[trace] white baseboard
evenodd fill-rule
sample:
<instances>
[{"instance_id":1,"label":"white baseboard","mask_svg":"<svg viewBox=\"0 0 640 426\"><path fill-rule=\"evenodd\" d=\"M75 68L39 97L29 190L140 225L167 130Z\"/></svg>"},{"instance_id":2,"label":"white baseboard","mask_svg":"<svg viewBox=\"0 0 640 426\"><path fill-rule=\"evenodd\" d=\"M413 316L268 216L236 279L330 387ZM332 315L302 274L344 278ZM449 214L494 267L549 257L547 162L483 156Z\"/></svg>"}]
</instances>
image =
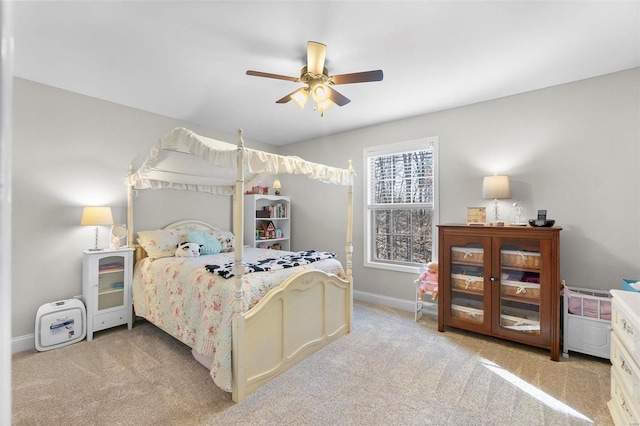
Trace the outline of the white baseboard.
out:
<instances>
[{"instance_id":1,"label":"white baseboard","mask_svg":"<svg viewBox=\"0 0 640 426\"><path fill-rule=\"evenodd\" d=\"M372 293L370 293L354 290L354 300L357 300L389 307L413 313L415 313L416 307L416 300L408 300L395 298ZM438 313L437 302L430 303L425 301L422 313L430 315L437 318Z\"/></svg>"},{"instance_id":2,"label":"white baseboard","mask_svg":"<svg viewBox=\"0 0 640 426\"><path fill-rule=\"evenodd\" d=\"M389 307L406 311L413 312L415 308L415 300L406 300L377 294L354 290L353 295L354 299L357 300Z\"/></svg>"},{"instance_id":3,"label":"white baseboard","mask_svg":"<svg viewBox=\"0 0 640 426\"><path fill-rule=\"evenodd\" d=\"M35 334L30 334L28 335L20 336L12 339L12 353L22 352L29 350L35 350Z\"/></svg>"},{"instance_id":4,"label":"white baseboard","mask_svg":"<svg viewBox=\"0 0 640 426\"><path fill-rule=\"evenodd\" d=\"M353 294L355 300L363 301L406 311L410 312L414 312L416 302L413 300L406 300L377 294L354 290ZM20 336L12 339L12 353L15 353L35 349L35 334L30 334L28 335Z\"/></svg>"}]
</instances>

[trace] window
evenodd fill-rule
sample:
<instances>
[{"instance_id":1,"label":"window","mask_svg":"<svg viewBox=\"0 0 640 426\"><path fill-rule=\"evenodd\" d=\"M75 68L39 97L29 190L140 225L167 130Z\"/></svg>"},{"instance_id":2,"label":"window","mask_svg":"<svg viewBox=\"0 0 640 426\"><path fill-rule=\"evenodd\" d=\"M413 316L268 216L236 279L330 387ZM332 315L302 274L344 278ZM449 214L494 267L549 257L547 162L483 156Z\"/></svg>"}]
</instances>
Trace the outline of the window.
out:
<instances>
[{"instance_id":1,"label":"window","mask_svg":"<svg viewBox=\"0 0 640 426\"><path fill-rule=\"evenodd\" d=\"M365 181L366 194L365 201L365 266L408 272L416 272L420 266L437 258L436 246L437 242L437 233L435 229L438 215L437 202L437 137L364 149Z\"/></svg>"}]
</instances>

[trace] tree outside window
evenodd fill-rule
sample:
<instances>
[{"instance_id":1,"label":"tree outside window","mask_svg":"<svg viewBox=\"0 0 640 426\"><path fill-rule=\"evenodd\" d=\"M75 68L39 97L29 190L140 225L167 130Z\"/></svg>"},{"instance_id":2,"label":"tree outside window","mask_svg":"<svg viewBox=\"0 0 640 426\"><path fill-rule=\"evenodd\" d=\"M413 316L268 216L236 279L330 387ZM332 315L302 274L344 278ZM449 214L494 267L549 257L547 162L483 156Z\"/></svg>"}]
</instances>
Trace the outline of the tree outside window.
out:
<instances>
[{"instance_id":1,"label":"tree outside window","mask_svg":"<svg viewBox=\"0 0 640 426\"><path fill-rule=\"evenodd\" d=\"M395 270L412 271L435 258L434 247L436 240L435 226L437 222L436 187L436 152L437 138L431 138L422 140L365 149L366 179L367 196L366 201L365 241L366 253L365 265Z\"/></svg>"}]
</instances>

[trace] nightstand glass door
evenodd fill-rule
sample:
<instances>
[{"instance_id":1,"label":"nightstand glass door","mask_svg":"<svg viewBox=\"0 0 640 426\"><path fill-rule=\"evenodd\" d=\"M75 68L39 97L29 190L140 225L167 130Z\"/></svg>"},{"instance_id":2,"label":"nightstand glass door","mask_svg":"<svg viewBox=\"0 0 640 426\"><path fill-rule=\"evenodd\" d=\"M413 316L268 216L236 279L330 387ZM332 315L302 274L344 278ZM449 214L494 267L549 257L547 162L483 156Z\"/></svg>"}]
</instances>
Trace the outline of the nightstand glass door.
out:
<instances>
[{"instance_id":1,"label":"nightstand glass door","mask_svg":"<svg viewBox=\"0 0 640 426\"><path fill-rule=\"evenodd\" d=\"M83 296L87 310L87 340L91 341L95 332L127 323L130 330L132 326L131 286L133 263L132 255L134 249L128 248L113 250L102 250L98 251L88 250L83 251Z\"/></svg>"},{"instance_id":2,"label":"nightstand glass door","mask_svg":"<svg viewBox=\"0 0 640 426\"><path fill-rule=\"evenodd\" d=\"M123 308L126 303L124 279L125 277L125 258L122 256L110 256L99 259L98 264L98 291L96 311L98 313L105 310L113 308Z\"/></svg>"}]
</instances>

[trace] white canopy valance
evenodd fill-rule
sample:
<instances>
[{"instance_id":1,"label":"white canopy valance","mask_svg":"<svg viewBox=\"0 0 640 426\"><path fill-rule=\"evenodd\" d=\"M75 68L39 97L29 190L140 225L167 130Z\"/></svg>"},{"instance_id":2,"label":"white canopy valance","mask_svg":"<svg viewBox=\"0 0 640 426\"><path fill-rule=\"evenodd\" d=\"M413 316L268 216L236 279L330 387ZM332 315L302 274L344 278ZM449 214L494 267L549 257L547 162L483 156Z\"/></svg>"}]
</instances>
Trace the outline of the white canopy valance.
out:
<instances>
[{"instance_id":1,"label":"white canopy valance","mask_svg":"<svg viewBox=\"0 0 640 426\"><path fill-rule=\"evenodd\" d=\"M127 183L137 189L153 188L158 189L164 188L183 189L225 195L233 195L235 186L238 149L244 150L245 186L250 187L257 185L263 175L292 174L304 175L311 179L339 185L352 185L352 171L310 162L294 156L284 156L244 147L240 130L238 145L200 136L185 128L175 128L160 139L152 148L140 168L129 176Z\"/></svg>"}]
</instances>

